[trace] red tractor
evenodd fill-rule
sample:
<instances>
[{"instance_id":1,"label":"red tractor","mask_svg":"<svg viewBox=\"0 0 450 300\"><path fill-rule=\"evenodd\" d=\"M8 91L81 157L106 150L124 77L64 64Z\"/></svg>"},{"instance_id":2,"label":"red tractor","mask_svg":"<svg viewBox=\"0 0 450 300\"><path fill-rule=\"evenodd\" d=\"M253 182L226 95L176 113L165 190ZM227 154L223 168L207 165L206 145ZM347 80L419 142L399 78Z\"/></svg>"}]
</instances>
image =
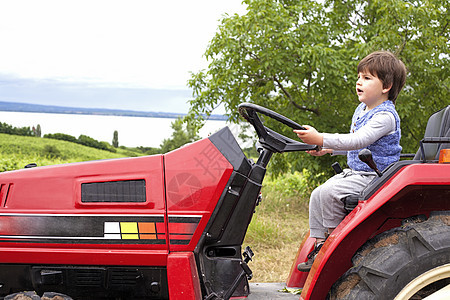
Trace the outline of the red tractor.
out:
<instances>
[{"instance_id":1,"label":"red tractor","mask_svg":"<svg viewBox=\"0 0 450 300\"><path fill-rule=\"evenodd\" d=\"M257 163L247 159L227 127L209 137L164 155L96 161L24 169L0 174L0 297L23 291L35 291L39 294L60 293L78 299L243 299L251 293L248 281L253 276L248 264L253 255L250 248L242 249L242 243L256 206L260 200L260 192L267 165L274 153L311 150L315 147L288 138L264 126L257 114L262 114L295 129L302 128L298 124L277 113L253 104L242 104L239 109L242 116L253 125L258 135L261 148ZM302 299L407 299L448 293L450 281L450 145L450 106L431 116L417 155L413 160L400 161L390 166L363 191L358 199L343 199L349 214L327 240L309 273L297 272L297 264L305 260L313 245L309 238L304 239L286 286L303 288Z\"/></svg>"}]
</instances>

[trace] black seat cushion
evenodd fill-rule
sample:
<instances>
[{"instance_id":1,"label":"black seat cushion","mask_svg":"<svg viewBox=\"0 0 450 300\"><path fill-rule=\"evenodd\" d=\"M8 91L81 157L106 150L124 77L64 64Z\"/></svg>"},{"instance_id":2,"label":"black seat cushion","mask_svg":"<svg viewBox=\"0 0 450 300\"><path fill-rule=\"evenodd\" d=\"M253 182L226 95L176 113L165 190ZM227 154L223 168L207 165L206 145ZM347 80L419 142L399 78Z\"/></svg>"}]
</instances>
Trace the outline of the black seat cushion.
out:
<instances>
[{"instance_id":1,"label":"black seat cushion","mask_svg":"<svg viewBox=\"0 0 450 300\"><path fill-rule=\"evenodd\" d=\"M425 131L424 137L445 137L450 135L450 105L446 107L435 113L429 118ZM437 160L439 157L439 153L440 149L446 148L450 145L446 144L447 145L436 143L424 144L425 160ZM419 149L415 155L414 160L421 160L423 159L421 150Z\"/></svg>"}]
</instances>

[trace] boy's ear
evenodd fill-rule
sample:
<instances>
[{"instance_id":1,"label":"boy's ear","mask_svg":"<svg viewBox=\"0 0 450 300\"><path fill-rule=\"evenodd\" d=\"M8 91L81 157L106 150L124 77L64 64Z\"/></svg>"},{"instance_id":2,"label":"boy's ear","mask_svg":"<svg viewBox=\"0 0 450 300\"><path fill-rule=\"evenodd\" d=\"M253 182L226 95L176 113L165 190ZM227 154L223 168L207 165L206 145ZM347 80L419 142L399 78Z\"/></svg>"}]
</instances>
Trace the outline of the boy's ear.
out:
<instances>
[{"instance_id":1,"label":"boy's ear","mask_svg":"<svg viewBox=\"0 0 450 300\"><path fill-rule=\"evenodd\" d=\"M391 84L387 87L383 87L382 93L384 94L389 92L392 87L392 84Z\"/></svg>"}]
</instances>

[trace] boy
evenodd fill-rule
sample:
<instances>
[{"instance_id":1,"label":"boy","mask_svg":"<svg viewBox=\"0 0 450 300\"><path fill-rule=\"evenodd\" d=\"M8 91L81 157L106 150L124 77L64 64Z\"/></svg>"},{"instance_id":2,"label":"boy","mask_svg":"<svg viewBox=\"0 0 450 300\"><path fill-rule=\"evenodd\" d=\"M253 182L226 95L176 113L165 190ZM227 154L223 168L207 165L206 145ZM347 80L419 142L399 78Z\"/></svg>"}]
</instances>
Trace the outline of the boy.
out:
<instances>
[{"instance_id":1,"label":"boy","mask_svg":"<svg viewBox=\"0 0 450 300\"><path fill-rule=\"evenodd\" d=\"M400 142L400 119L395 109L395 101L406 80L406 69L404 64L391 53L386 51L379 51L370 54L359 62L357 70L358 78L356 85L356 90L360 103L353 116L349 134L338 134L320 133L312 127L305 125L306 130L293 130L302 141L308 144L314 144L324 147L318 151L309 151L308 153L314 156L321 156L327 154L347 154L347 162L350 168L334 176L313 191L310 198L309 216L310 230L310 236L316 239L314 250L308 255L308 261L298 265L299 270L305 272L309 271L317 254L322 246L327 236L333 231L346 215L345 209L341 199L347 196L358 194L376 175L367 165L359 160L358 153L363 147L371 150L375 162L380 170L384 170L388 165L399 160L401 149Z\"/></svg>"}]
</instances>

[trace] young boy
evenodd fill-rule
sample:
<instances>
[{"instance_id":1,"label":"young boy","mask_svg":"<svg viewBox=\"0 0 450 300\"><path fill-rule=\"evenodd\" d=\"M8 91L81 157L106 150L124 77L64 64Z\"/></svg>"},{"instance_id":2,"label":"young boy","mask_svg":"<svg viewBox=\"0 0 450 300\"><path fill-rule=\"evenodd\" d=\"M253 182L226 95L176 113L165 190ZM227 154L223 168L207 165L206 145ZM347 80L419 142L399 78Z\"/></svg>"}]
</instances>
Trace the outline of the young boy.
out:
<instances>
[{"instance_id":1,"label":"young boy","mask_svg":"<svg viewBox=\"0 0 450 300\"><path fill-rule=\"evenodd\" d=\"M386 51L379 51L370 54L359 62L357 70L358 78L356 85L356 90L360 103L353 116L349 134L338 134L320 133L312 127L305 125L306 130L293 130L302 141L308 144L314 144L323 147L320 151L309 151L308 153L314 156L321 156L327 154L347 154L347 162L350 169L346 169L340 174L335 175L313 191L310 198L309 216L310 236L316 239L315 248L308 256L308 261L298 265L299 270L305 272L309 271L314 260L325 240L327 235L333 231L346 215L343 203L341 199L347 196L359 194L363 189L376 175L366 164L359 160L358 153L363 148L367 148L372 151L373 157L378 169L383 170L390 164L399 160L401 149L400 142L400 120L394 105L398 95L405 83L406 77L406 69L404 64L391 53Z\"/></svg>"}]
</instances>

